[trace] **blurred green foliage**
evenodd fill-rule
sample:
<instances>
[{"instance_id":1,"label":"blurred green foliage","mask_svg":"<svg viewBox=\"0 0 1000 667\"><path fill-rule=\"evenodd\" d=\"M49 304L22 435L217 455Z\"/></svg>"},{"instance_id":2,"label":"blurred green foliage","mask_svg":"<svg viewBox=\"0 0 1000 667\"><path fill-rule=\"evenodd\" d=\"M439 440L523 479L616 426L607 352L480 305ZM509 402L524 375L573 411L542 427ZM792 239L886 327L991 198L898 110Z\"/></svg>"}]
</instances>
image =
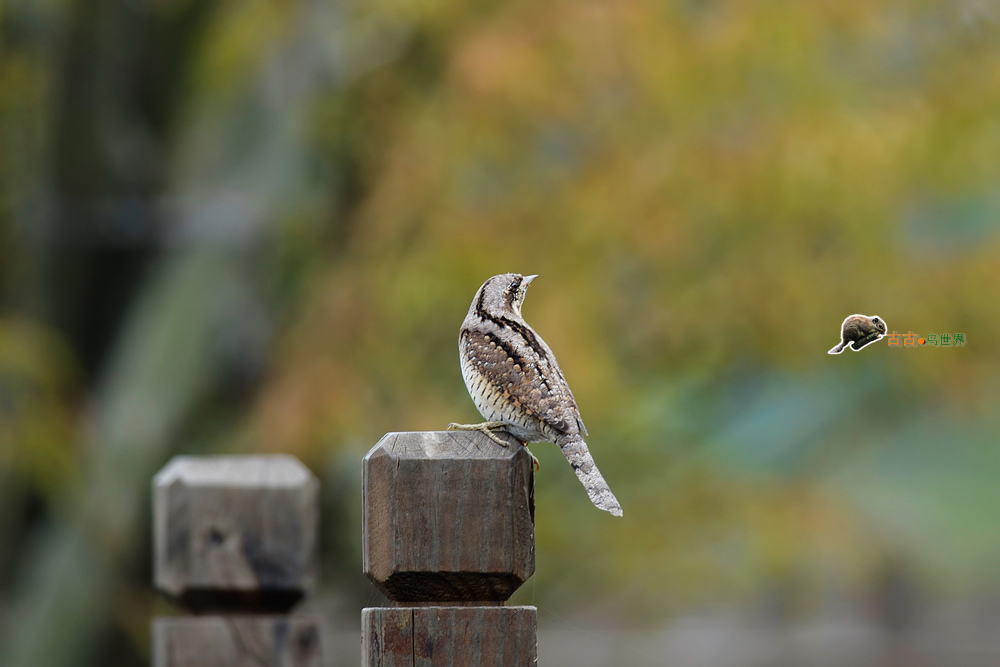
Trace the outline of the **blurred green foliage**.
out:
<instances>
[{"instance_id":1,"label":"blurred green foliage","mask_svg":"<svg viewBox=\"0 0 1000 667\"><path fill-rule=\"evenodd\" d=\"M137 3L4 0L0 13L0 663L15 665L140 664L148 653L146 621L157 603L148 583L148 482L174 452L285 451L299 456L329 483L353 491L359 458L385 431L434 429L476 417L457 368L457 330L475 290L489 275L509 271L537 274L524 315L556 351L588 424L591 449L626 511L617 523L593 510L554 446L536 445L538 572L518 598L607 610L622 624L648 623L709 600L753 601L780 589L791 612L808 612L831 586L860 597L877 594L877 574L889 562L911 563L921 586L950 596L997 583L997 430L1000 255L1000 15L977 2L550 2L463 3L446 0L343 2L164 0ZM356 493L328 495L327 582L359 607L366 592L358 563ZM965 347L893 349L884 340L856 354L827 355L845 315L879 314L892 332L965 333ZM74 630L53 643L45 625L56 611Z\"/></svg>"}]
</instances>

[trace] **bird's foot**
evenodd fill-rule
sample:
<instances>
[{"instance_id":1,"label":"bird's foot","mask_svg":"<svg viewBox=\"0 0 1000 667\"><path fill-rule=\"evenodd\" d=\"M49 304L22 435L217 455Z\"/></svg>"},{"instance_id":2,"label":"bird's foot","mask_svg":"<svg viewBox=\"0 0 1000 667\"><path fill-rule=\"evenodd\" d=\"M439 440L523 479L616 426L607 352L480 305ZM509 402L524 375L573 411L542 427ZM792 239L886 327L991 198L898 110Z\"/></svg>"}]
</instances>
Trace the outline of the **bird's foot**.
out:
<instances>
[{"instance_id":1,"label":"bird's foot","mask_svg":"<svg viewBox=\"0 0 1000 667\"><path fill-rule=\"evenodd\" d=\"M450 423L446 430L480 431L492 440L503 447L509 447L508 443L497 436L493 431L496 430L502 430L506 431L506 425L502 422L491 421L475 424L466 424ZM540 465L539 461L528 448L526 443L519 440L527 453L531 456L534 466L535 472L540 471Z\"/></svg>"},{"instance_id":2,"label":"bird's foot","mask_svg":"<svg viewBox=\"0 0 1000 667\"><path fill-rule=\"evenodd\" d=\"M483 433L492 440L503 447L510 446L506 442L493 433L494 430L506 430L506 425L501 422L490 421L476 424L466 424L450 423L446 429L451 430L478 431Z\"/></svg>"},{"instance_id":3,"label":"bird's foot","mask_svg":"<svg viewBox=\"0 0 1000 667\"><path fill-rule=\"evenodd\" d=\"M531 456L534 466L534 471L537 473L540 469L540 462L528 448L526 443L521 443L527 453Z\"/></svg>"}]
</instances>

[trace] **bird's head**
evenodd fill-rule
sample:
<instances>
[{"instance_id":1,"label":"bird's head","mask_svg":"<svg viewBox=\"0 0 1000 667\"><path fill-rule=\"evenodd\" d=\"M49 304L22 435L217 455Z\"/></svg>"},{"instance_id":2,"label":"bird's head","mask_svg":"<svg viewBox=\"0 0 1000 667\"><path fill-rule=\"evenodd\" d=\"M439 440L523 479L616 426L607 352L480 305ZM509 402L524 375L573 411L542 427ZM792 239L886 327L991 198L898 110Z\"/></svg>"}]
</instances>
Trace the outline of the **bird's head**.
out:
<instances>
[{"instance_id":1,"label":"bird's head","mask_svg":"<svg viewBox=\"0 0 1000 667\"><path fill-rule=\"evenodd\" d=\"M509 273L491 277L482 285L473 302L472 307L473 311L481 317L485 314L521 317L521 308L529 285L538 275L524 276L514 273Z\"/></svg>"}]
</instances>

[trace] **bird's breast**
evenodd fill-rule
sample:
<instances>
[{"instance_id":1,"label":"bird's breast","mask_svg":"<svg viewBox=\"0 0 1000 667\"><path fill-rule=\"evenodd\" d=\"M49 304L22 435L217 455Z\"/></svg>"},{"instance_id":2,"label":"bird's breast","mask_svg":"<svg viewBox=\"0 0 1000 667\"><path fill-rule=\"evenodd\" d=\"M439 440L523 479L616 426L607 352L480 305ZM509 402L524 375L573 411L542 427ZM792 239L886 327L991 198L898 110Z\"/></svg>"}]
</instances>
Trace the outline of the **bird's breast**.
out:
<instances>
[{"instance_id":1,"label":"bird's breast","mask_svg":"<svg viewBox=\"0 0 1000 667\"><path fill-rule=\"evenodd\" d=\"M461 365L464 380L470 395L479 412L486 420L504 423L511 434L522 441L529 442L552 439L543 434L543 424L541 420L512 396L509 390L503 389L508 385L497 378L500 375L483 368L484 364L472 354L463 349L461 356Z\"/></svg>"}]
</instances>

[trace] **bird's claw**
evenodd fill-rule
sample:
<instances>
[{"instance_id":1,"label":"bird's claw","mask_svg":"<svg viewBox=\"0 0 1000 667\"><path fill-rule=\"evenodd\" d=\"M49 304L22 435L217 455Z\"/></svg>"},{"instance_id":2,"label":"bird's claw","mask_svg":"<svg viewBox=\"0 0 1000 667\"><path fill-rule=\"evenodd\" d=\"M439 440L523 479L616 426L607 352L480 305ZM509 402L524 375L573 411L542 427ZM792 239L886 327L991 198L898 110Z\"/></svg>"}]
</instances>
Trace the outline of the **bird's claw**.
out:
<instances>
[{"instance_id":1,"label":"bird's claw","mask_svg":"<svg viewBox=\"0 0 1000 667\"><path fill-rule=\"evenodd\" d=\"M492 440L503 447L507 447L510 445L493 433L493 430L503 430L506 426L501 422L485 422L477 424L466 424L450 423L446 429L450 430L478 431L483 433Z\"/></svg>"},{"instance_id":2,"label":"bird's claw","mask_svg":"<svg viewBox=\"0 0 1000 667\"><path fill-rule=\"evenodd\" d=\"M536 473L540 471L540 463L539 461L528 448L526 444L522 446L524 446L525 450L531 456L534 466L534 470Z\"/></svg>"},{"instance_id":3,"label":"bird's claw","mask_svg":"<svg viewBox=\"0 0 1000 667\"><path fill-rule=\"evenodd\" d=\"M505 430L505 424L501 422L486 422L475 424L461 424L452 422L448 424L447 429L448 430L478 431L484 434L498 444L504 447L508 447L509 443L498 437L493 431L496 430ZM540 462L529 450L526 443L522 442L521 443L525 450L531 456L534 466L535 473L540 470Z\"/></svg>"}]
</instances>

